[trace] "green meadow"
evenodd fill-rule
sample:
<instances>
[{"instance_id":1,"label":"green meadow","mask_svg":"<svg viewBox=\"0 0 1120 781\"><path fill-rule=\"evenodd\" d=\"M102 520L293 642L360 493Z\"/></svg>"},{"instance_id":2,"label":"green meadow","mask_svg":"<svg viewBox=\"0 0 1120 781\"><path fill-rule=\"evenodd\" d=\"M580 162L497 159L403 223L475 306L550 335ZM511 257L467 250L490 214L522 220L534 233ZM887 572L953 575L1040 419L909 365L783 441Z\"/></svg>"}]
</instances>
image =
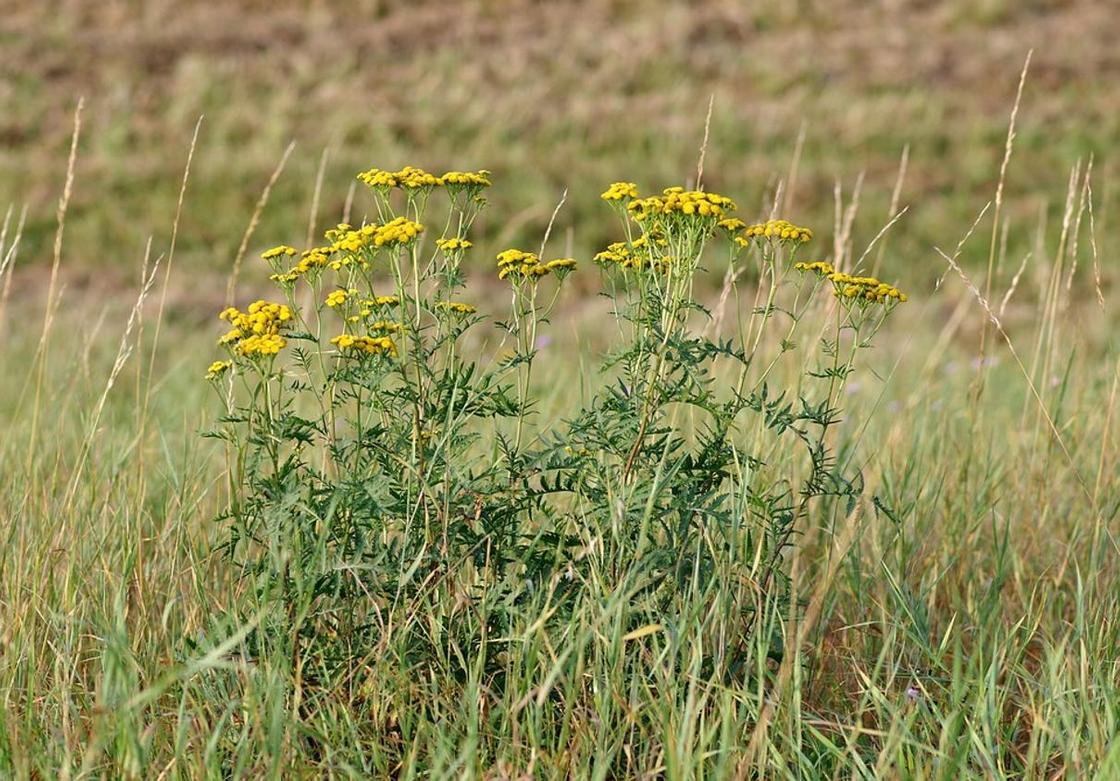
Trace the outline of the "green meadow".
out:
<instances>
[{"instance_id":1,"label":"green meadow","mask_svg":"<svg viewBox=\"0 0 1120 781\"><path fill-rule=\"evenodd\" d=\"M18 778L1120 778L1120 529L1116 229L1120 85L1108 2L658 3L238 2L225 5L65 2L0 10L0 763L0 776ZM447 170L478 173L488 184L455 185ZM434 173L431 180L398 175L406 164Z\"/></svg>"}]
</instances>

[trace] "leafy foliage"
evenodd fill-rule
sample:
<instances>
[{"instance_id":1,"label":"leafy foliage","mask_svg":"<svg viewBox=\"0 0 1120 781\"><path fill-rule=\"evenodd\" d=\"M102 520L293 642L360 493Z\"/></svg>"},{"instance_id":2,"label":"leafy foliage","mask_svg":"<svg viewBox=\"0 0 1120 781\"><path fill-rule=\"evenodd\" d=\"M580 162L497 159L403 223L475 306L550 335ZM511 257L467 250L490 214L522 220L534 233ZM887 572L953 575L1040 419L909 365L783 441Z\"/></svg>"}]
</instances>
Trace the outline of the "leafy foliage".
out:
<instances>
[{"instance_id":1,"label":"leafy foliage","mask_svg":"<svg viewBox=\"0 0 1120 781\"><path fill-rule=\"evenodd\" d=\"M300 253L283 245L265 253L287 303L255 302L246 313L227 309L229 360L212 365L211 378L227 406L217 435L229 443L230 491L225 548L267 616L247 641L248 654L297 659L304 681L330 689L354 676L371 650L393 646L406 675L461 687L471 680L501 692L520 647L509 641L533 614L559 629L591 600L628 595L628 630L685 623L695 604L736 605L730 624L700 662L706 675L726 681L767 675L749 661L761 645L769 659L782 659L784 641L774 622L795 604L784 554L816 509L833 502L849 513L861 499L861 477L842 474L828 435L842 420L837 400L857 354L903 297L879 281L836 274L828 264L794 262L812 232L781 220L749 226L727 215L736 205L724 196L675 188L641 200L630 183L616 183L603 196L619 213L627 238L598 256L623 340L599 367L607 382L568 420L541 420L533 404L532 375L551 277L562 283L576 262L513 249L499 254L496 272L511 285L511 311L497 326L503 343L491 360L465 349L463 335L486 324L473 306L459 301L467 230L484 202L485 171L461 185L412 168L362 174L373 193L378 221L328 230L326 245ZM693 281L717 245L724 245L729 293L743 273L757 274L763 305L755 306L734 337L717 335L716 318L693 297ZM795 348L801 320L821 315L831 318L819 345L823 367L780 378L774 367ZM471 620L435 623L419 617L437 593ZM444 236L429 253L420 239L445 191ZM812 295L832 283L834 305ZM774 457L796 450L801 458Z\"/></svg>"}]
</instances>

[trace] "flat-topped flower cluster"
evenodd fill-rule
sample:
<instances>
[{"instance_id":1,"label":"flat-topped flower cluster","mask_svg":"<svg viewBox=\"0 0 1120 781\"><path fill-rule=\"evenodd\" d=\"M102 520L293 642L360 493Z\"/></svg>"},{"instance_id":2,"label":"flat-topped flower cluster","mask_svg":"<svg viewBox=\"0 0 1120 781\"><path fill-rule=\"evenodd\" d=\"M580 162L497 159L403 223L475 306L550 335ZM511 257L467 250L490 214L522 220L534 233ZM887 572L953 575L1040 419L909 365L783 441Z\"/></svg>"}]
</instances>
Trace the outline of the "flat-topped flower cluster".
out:
<instances>
[{"instance_id":1,"label":"flat-topped flower cluster","mask_svg":"<svg viewBox=\"0 0 1120 781\"><path fill-rule=\"evenodd\" d=\"M441 175L436 175L414 166L407 166L397 171L389 171L375 168L359 173L357 178L371 188L385 191L395 188L402 188L408 190L421 190L442 187L457 191L479 189L491 186L489 171L483 170L471 172L449 171Z\"/></svg>"},{"instance_id":2,"label":"flat-topped flower cluster","mask_svg":"<svg viewBox=\"0 0 1120 781\"><path fill-rule=\"evenodd\" d=\"M231 329L220 338L219 343L228 346L235 354L248 357L261 356L274 356L287 344L281 333L288 328L292 318L292 311L287 305L261 300L251 303L245 313L232 306L220 312L219 318L229 322ZM211 366L211 374L215 368Z\"/></svg>"},{"instance_id":3,"label":"flat-topped flower cluster","mask_svg":"<svg viewBox=\"0 0 1120 781\"><path fill-rule=\"evenodd\" d=\"M813 238L813 230L780 218L749 224L731 214L738 208L733 200L717 193L677 186L665 188L660 194L642 197L635 182L614 182L600 195L604 201L615 203L637 229L627 240L614 242L593 257L602 268L631 272L652 271L659 275L692 276L705 241L719 232L731 239L732 256L751 247L784 246L792 253ZM328 269L353 279L355 274L367 282L376 256L413 249L426 229L418 219L422 206L417 198L440 188L447 189L455 203L460 192L476 195L491 184L488 171L448 171L438 176L411 165L395 171L372 168L357 176L379 196L381 206L388 206L392 190L406 193L409 214L394 215L379 209L386 219L355 225L343 222L323 233L327 243L301 251L284 243L265 250L260 256L273 268L271 279L288 294L303 279L317 289L322 286L322 272ZM231 350L231 359L274 357L288 344L282 333L291 324L293 303L282 305L258 300L246 314L231 308L221 314L233 326L219 341ZM367 332L330 340L343 353L357 344L368 354L398 356L382 318L379 330L369 319L401 304L399 295L359 295L359 289L347 286L328 291L323 301L325 308L339 312L348 326L367 325ZM792 263L795 270L814 273L832 282L834 295L843 302L860 306L883 304L888 306L907 301L906 293L874 277L843 274L826 261ZM497 276L514 284L533 283L555 273L561 280L578 266L573 258L542 259L537 253L512 247L497 254ZM469 222L460 221L459 230L435 240L435 246L454 269L473 244L464 234ZM459 315L477 313L471 304L444 301L436 303L432 311ZM211 380L224 375L225 369L206 373ZM763 257L775 257L774 252L763 251Z\"/></svg>"}]
</instances>

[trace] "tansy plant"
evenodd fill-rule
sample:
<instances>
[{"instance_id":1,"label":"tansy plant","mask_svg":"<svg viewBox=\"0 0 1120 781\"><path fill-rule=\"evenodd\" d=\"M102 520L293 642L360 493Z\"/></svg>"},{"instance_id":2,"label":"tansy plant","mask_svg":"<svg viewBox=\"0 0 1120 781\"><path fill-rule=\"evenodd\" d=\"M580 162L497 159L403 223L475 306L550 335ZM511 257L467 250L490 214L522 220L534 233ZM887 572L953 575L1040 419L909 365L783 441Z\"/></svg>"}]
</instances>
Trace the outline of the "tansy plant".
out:
<instances>
[{"instance_id":1,"label":"tansy plant","mask_svg":"<svg viewBox=\"0 0 1120 781\"><path fill-rule=\"evenodd\" d=\"M533 375L539 331L575 261L516 248L499 253L492 271L510 287L510 309L497 324L505 357L486 363L462 338L487 320L467 298L462 268L473 247L468 234L491 183L487 171L433 174L408 166L400 171L370 170L358 175L372 195L369 220L328 230L323 245L299 251L283 244L264 253L280 298L220 313L230 328L218 341L227 354L206 372L225 405L220 431L230 458L226 548L257 594L264 619L252 635L253 653L277 652L313 662L316 676L346 675L391 634L403 662L434 675L463 675L470 664L445 649L479 647L532 619L559 621L582 600L597 598L603 582L633 594L635 626L670 623L683 594L725 599L734 590L734 629L710 661L730 673L750 643L779 643L769 620L790 604L783 552L813 513L859 500L860 478L843 474L830 452L829 431L839 423L838 400L855 358L905 295L876 279L839 273L827 263L797 260L813 232L780 219L749 225L736 217L736 203L716 193L674 187L643 198L634 183L613 183L602 195L620 217L621 239L596 255L618 324L619 346L601 361L599 391L567 420L542 420L534 414ZM697 300L697 274L711 262L729 266L727 295L744 272L757 281L754 305L738 313L731 337ZM440 625L457 637L433 636L422 610L455 604L473 618ZM499 686L515 643L484 659L490 686ZM820 325L804 338L799 327L811 313ZM792 376L784 355L800 355Z\"/></svg>"}]
</instances>

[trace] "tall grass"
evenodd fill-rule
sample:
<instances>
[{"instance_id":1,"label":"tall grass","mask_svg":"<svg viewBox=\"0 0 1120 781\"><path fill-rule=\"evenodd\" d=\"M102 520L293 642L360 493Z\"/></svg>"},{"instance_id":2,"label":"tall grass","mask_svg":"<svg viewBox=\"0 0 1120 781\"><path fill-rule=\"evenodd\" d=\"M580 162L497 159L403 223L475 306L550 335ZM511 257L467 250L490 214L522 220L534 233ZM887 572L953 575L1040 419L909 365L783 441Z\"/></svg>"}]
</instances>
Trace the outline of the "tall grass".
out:
<instances>
[{"instance_id":1,"label":"tall grass","mask_svg":"<svg viewBox=\"0 0 1120 781\"><path fill-rule=\"evenodd\" d=\"M432 588L415 603L405 631L388 631L383 645L355 650L359 672L327 692L308 684L296 659L247 656L241 643L264 616L213 549L224 481L222 455L197 435L212 419L201 372L213 350L208 330L152 317L154 284L168 260L159 244L137 261L135 297L98 303L58 285L41 301L8 301L0 342L0 529L0 773L20 777L480 777L1067 778L1120 776L1120 654L1116 397L1120 374L1107 266L1099 271L1088 167L1075 171L1059 228L1040 225L1024 272L994 244L993 278L974 280L930 252L940 279L899 313L844 398L845 435L834 443L843 461L860 469L874 507L815 519L799 530L789 567L798 601L786 610L771 610L740 678L714 676L707 661L731 640L736 614L758 585L739 581L684 596L663 621L647 624L641 577L590 555L584 594L561 627L551 622L552 596L545 590L521 605L510 634L473 645L500 593L467 598L449 588ZM537 375L542 415L562 415L579 402L566 391L602 338L591 315L551 345ZM451 676L411 677L401 660L407 634L426 636ZM500 689L482 674L488 659L500 658L505 676ZM861 255L840 218L835 229L843 253ZM13 218L0 261L19 233ZM751 307L753 289L727 307ZM989 329L985 352L975 361L983 329Z\"/></svg>"}]
</instances>

